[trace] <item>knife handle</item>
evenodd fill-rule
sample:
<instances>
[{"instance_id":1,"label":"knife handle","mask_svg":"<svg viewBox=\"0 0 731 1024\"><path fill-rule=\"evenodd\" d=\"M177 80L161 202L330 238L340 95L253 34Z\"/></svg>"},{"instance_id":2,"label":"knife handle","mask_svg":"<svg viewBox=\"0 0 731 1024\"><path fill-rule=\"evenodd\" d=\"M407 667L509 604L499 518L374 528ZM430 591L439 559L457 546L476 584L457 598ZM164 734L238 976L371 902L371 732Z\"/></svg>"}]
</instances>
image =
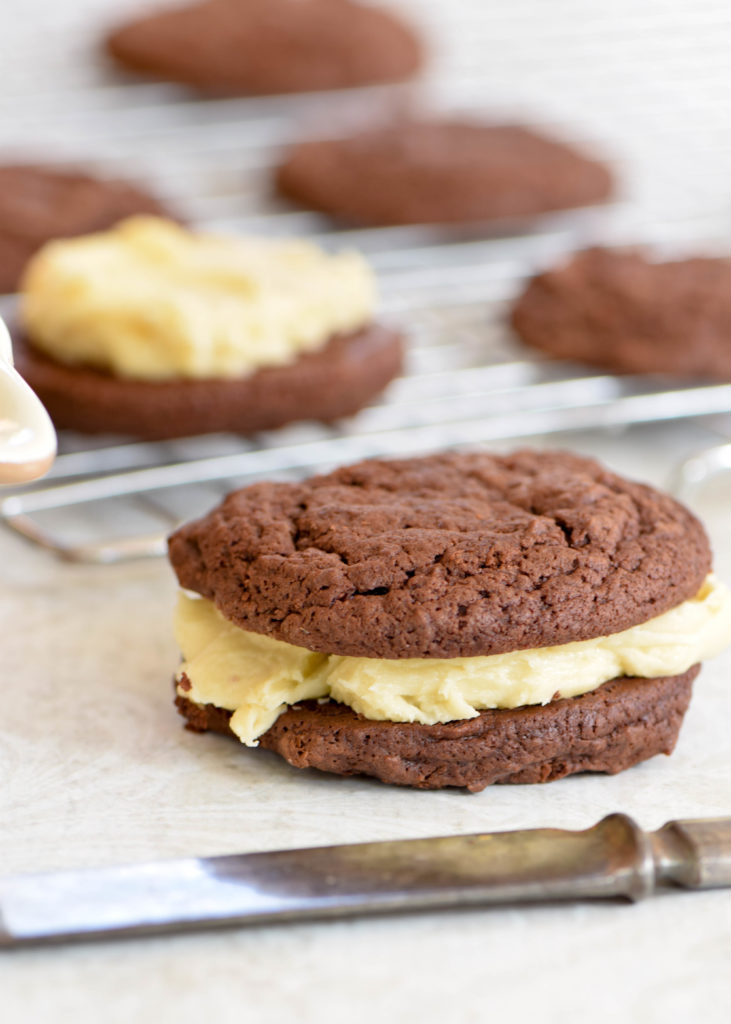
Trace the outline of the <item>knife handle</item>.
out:
<instances>
[{"instance_id":1,"label":"knife handle","mask_svg":"<svg viewBox=\"0 0 731 1024\"><path fill-rule=\"evenodd\" d=\"M671 821L650 836L655 864L657 883L670 883L693 889L706 889L731 886L731 818L719 819L698 819Z\"/></svg>"}]
</instances>

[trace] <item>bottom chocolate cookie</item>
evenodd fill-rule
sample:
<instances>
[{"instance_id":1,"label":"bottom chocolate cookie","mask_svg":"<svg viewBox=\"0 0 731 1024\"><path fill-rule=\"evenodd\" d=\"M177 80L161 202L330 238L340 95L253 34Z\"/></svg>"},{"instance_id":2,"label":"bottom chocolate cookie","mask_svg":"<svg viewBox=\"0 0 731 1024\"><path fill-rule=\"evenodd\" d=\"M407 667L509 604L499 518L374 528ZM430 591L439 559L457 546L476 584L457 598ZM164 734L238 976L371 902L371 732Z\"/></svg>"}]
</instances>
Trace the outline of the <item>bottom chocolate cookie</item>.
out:
<instances>
[{"instance_id":1,"label":"bottom chocolate cookie","mask_svg":"<svg viewBox=\"0 0 731 1024\"><path fill-rule=\"evenodd\" d=\"M59 364L20 339L15 341L16 367L44 403L56 426L86 433L118 433L153 440L208 433L231 432L245 435L277 428L299 420L333 421L353 414L374 398L402 370L403 344L398 332L373 324L353 333L335 335L320 349L301 356L291 364L261 369L245 377L232 379L183 379L148 381L121 378L91 368Z\"/></svg>"},{"instance_id":2,"label":"bottom chocolate cookie","mask_svg":"<svg viewBox=\"0 0 731 1024\"><path fill-rule=\"evenodd\" d=\"M368 720L342 704L307 701L287 709L260 739L260 747L274 751L297 768L314 768L341 775L369 775L389 783L424 789L462 787L476 792L493 783L542 783L585 771L614 774L655 755L672 753L691 696L692 684L700 669L697 664L682 675L652 679L622 677L608 682L585 695L512 710L485 710L476 718L435 725ZM197 705L178 695L175 703L190 729L233 735L229 727L230 713L212 705Z\"/></svg>"}]
</instances>

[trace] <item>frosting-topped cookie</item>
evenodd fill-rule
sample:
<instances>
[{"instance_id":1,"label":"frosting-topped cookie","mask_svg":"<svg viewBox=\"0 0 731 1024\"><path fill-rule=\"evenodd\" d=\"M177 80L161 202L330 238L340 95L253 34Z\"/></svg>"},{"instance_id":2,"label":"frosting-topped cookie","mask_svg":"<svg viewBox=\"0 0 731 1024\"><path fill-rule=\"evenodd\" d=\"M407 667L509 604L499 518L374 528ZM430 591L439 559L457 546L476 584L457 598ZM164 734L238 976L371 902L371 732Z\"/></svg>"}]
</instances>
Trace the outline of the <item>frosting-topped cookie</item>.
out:
<instances>
[{"instance_id":1,"label":"frosting-topped cookie","mask_svg":"<svg viewBox=\"0 0 731 1024\"><path fill-rule=\"evenodd\" d=\"M308 241L228 237L191 232L171 222L153 218L132 218L103 233L49 244L32 260L24 277L20 311L21 324L35 347L59 362L97 367L120 377L144 380L239 377L262 367L289 364L302 353L320 348L332 335L356 331L372 320L376 303L375 280L364 259L354 252L330 255Z\"/></svg>"},{"instance_id":2,"label":"frosting-topped cookie","mask_svg":"<svg viewBox=\"0 0 731 1024\"><path fill-rule=\"evenodd\" d=\"M711 566L707 537L694 515L666 494L615 475L592 460L566 453L525 451L509 456L449 453L416 459L365 462L299 483L260 483L234 493L206 517L179 529L171 538L170 554L181 585L213 601L225 617L237 626L319 652L374 658L456 658L568 643L617 632L646 621L696 595Z\"/></svg>"},{"instance_id":3,"label":"frosting-topped cookie","mask_svg":"<svg viewBox=\"0 0 731 1024\"><path fill-rule=\"evenodd\" d=\"M364 260L356 253L329 254L307 241L222 237L190 232L172 223L152 218L132 218L108 232L48 244L34 257L25 276L19 312L24 336L17 339L18 368L49 410L57 426L93 433L108 432L153 439L226 431L248 434L300 420L330 421L355 413L400 372L403 355L400 333L374 323L376 292L374 277Z\"/></svg>"}]
</instances>

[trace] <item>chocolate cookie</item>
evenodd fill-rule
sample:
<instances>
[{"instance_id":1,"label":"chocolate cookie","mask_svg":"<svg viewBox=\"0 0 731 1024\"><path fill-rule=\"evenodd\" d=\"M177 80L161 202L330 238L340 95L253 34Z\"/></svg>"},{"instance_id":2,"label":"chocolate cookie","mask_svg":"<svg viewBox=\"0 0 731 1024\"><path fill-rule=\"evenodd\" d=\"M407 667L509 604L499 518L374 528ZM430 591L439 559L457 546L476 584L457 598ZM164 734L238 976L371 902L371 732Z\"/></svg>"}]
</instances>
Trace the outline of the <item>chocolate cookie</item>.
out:
<instances>
[{"instance_id":1,"label":"chocolate cookie","mask_svg":"<svg viewBox=\"0 0 731 1024\"><path fill-rule=\"evenodd\" d=\"M206 0L186 6L161 10L120 27L107 38L106 48L115 60L135 71L190 85L205 92L230 95L282 93L332 89L406 79L414 75L422 63L421 45L412 29L389 11L344 0Z\"/></svg>"},{"instance_id":2,"label":"chocolate cookie","mask_svg":"<svg viewBox=\"0 0 731 1024\"><path fill-rule=\"evenodd\" d=\"M120 433L146 439L160 439L215 432L236 432L244 435L275 428L297 420L318 420L329 422L355 413L377 395L401 370L403 355L401 337L395 332L374 324L351 334L333 336L323 348L307 353L288 365L264 368L240 378L146 381L121 378L91 368L58 363L21 340L15 343L16 367L43 401L57 427L89 433Z\"/></svg>"},{"instance_id":3,"label":"chocolate cookie","mask_svg":"<svg viewBox=\"0 0 731 1024\"><path fill-rule=\"evenodd\" d=\"M97 178L79 171L25 164L0 165L0 293L9 293L15 290L27 261L48 240L84 234L107 228L127 216L138 213L165 214L164 206L151 195L129 183Z\"/></svg>"},{"instance_id":4,"label":"chocolate cookie","mask_svg":"<svg viewBox=\"0 0 731 1024\"><path fill-rule=\"evenodd\" d=\"M287 709L260 739L261 747L275 751L297 768L311 767L339 775L371 775L385 782L431 790L456 785L476 792L493 783L542 783L585 771L616 773L660 753L671 754L690 699L693 681L699 670L696 665L681 676L650 679L620 678L583 695L519 709L482 711L480 717L432 726L369 720L340 704L309 701ZM193 731L209 730L230 735L229 713L211 705L199 706L178 695L175 703Z\"/></svg>"},{"instance_id":5,"label":"chocolate cookie","mask_svg":"<svg viewBox=\"0 0 731 1024\"><path fill-rule=\"evenodd\" d=\"M449 453L414 459L365 462L299 483L259 483L234 493L209 515L178 530L170 539L170 556L181 585L213 601L225 618L241 628L319 652L375 658L445 658L477 656L561 644L616 633L654 617L696 595L709 570L712 556L702 527L692 514L669 496L609 472L594 461L567 453L523 451L509 456Z\"/></svg>"},{"instance_id":6,"label":"chocolate cookie","mask_svg":"<svg viewBox=\"0 0 731 1024\"><path fill-rule=\"evenodd\" d=\"M539 275L530 282L512 310L512 325L523 341L552 355L577 360L622 373L657 373L731 380L731 260L703 258L657 263L640 251L594 248L575 255L565 266Z\"/></svg>"},{"instance_id":7,"label":"chocolate cookie","mask_svg":"<svg viewBox=\"0 0 731 1024\"><path fill-rule=\"evenodd\" d=\"M516 125L492 125L466 120L406 120L364 131L356 136L300 143L291 150L277 172L276 185L280 192L304 205L347 220L376 225L476 222L526 217L561 209L582 206L606 200L612 191L611 175L605 166L585 156L572 147Z\"/></svg>"}]
</instances>

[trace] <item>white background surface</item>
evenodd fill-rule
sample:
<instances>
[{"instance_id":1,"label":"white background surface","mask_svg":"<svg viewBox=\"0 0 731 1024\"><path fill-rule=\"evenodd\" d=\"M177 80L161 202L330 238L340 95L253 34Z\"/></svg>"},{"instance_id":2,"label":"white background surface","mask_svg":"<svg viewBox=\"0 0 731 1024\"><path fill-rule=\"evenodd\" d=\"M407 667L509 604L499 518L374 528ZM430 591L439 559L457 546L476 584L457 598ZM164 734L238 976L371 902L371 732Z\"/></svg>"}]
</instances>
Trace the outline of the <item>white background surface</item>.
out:
<instances>
[{"instance_id":1,"label":"white background surface","mask_svg":"<svg viewBox=\"0 0 731 1024\"><path fill-rule=\"evenodd\" d=\"M144 563L109 569L64 566L0 533L3 708L0 712L0 867L6 873L189 855L547 825L584 828L612 810L626 811L651 828L672 817L731 814L730 654L705 667L676 752L614 778L580 777L543 787L503 787L470 796L456 792L423 793L293 771L268 753L244 750L220 738L185 734L171 706L170 678L178 660L169 625L174 585L164 563ZM512 1020L728 1021L731 1017L731 893L667 895L641 905L590 905L457 913L263 929L0 955L0 1018L4 1023L59 1021L371 1021L374 1017L406 1022ZM730 199L731 13L724 4L535 2L412 3L437 39L436 72L428 87L436 94L527 110L603 141L624 172L628 196L638 219L688 220L701 236L725 237ZM50 147L93 149L103 81L109 107L129 103L89 48L96 16L111 20L124 4L91 0L69 6L42 0L2 0L0 117L6 143L46 138ZM559 441L602 456L620 471L664 484L677 460L713 437L697 424L678 424ZM717 485L696 498L713 537L720 572L731 581L731 536L727 524L731 487Z\"/></svg>"}]
</instances>

